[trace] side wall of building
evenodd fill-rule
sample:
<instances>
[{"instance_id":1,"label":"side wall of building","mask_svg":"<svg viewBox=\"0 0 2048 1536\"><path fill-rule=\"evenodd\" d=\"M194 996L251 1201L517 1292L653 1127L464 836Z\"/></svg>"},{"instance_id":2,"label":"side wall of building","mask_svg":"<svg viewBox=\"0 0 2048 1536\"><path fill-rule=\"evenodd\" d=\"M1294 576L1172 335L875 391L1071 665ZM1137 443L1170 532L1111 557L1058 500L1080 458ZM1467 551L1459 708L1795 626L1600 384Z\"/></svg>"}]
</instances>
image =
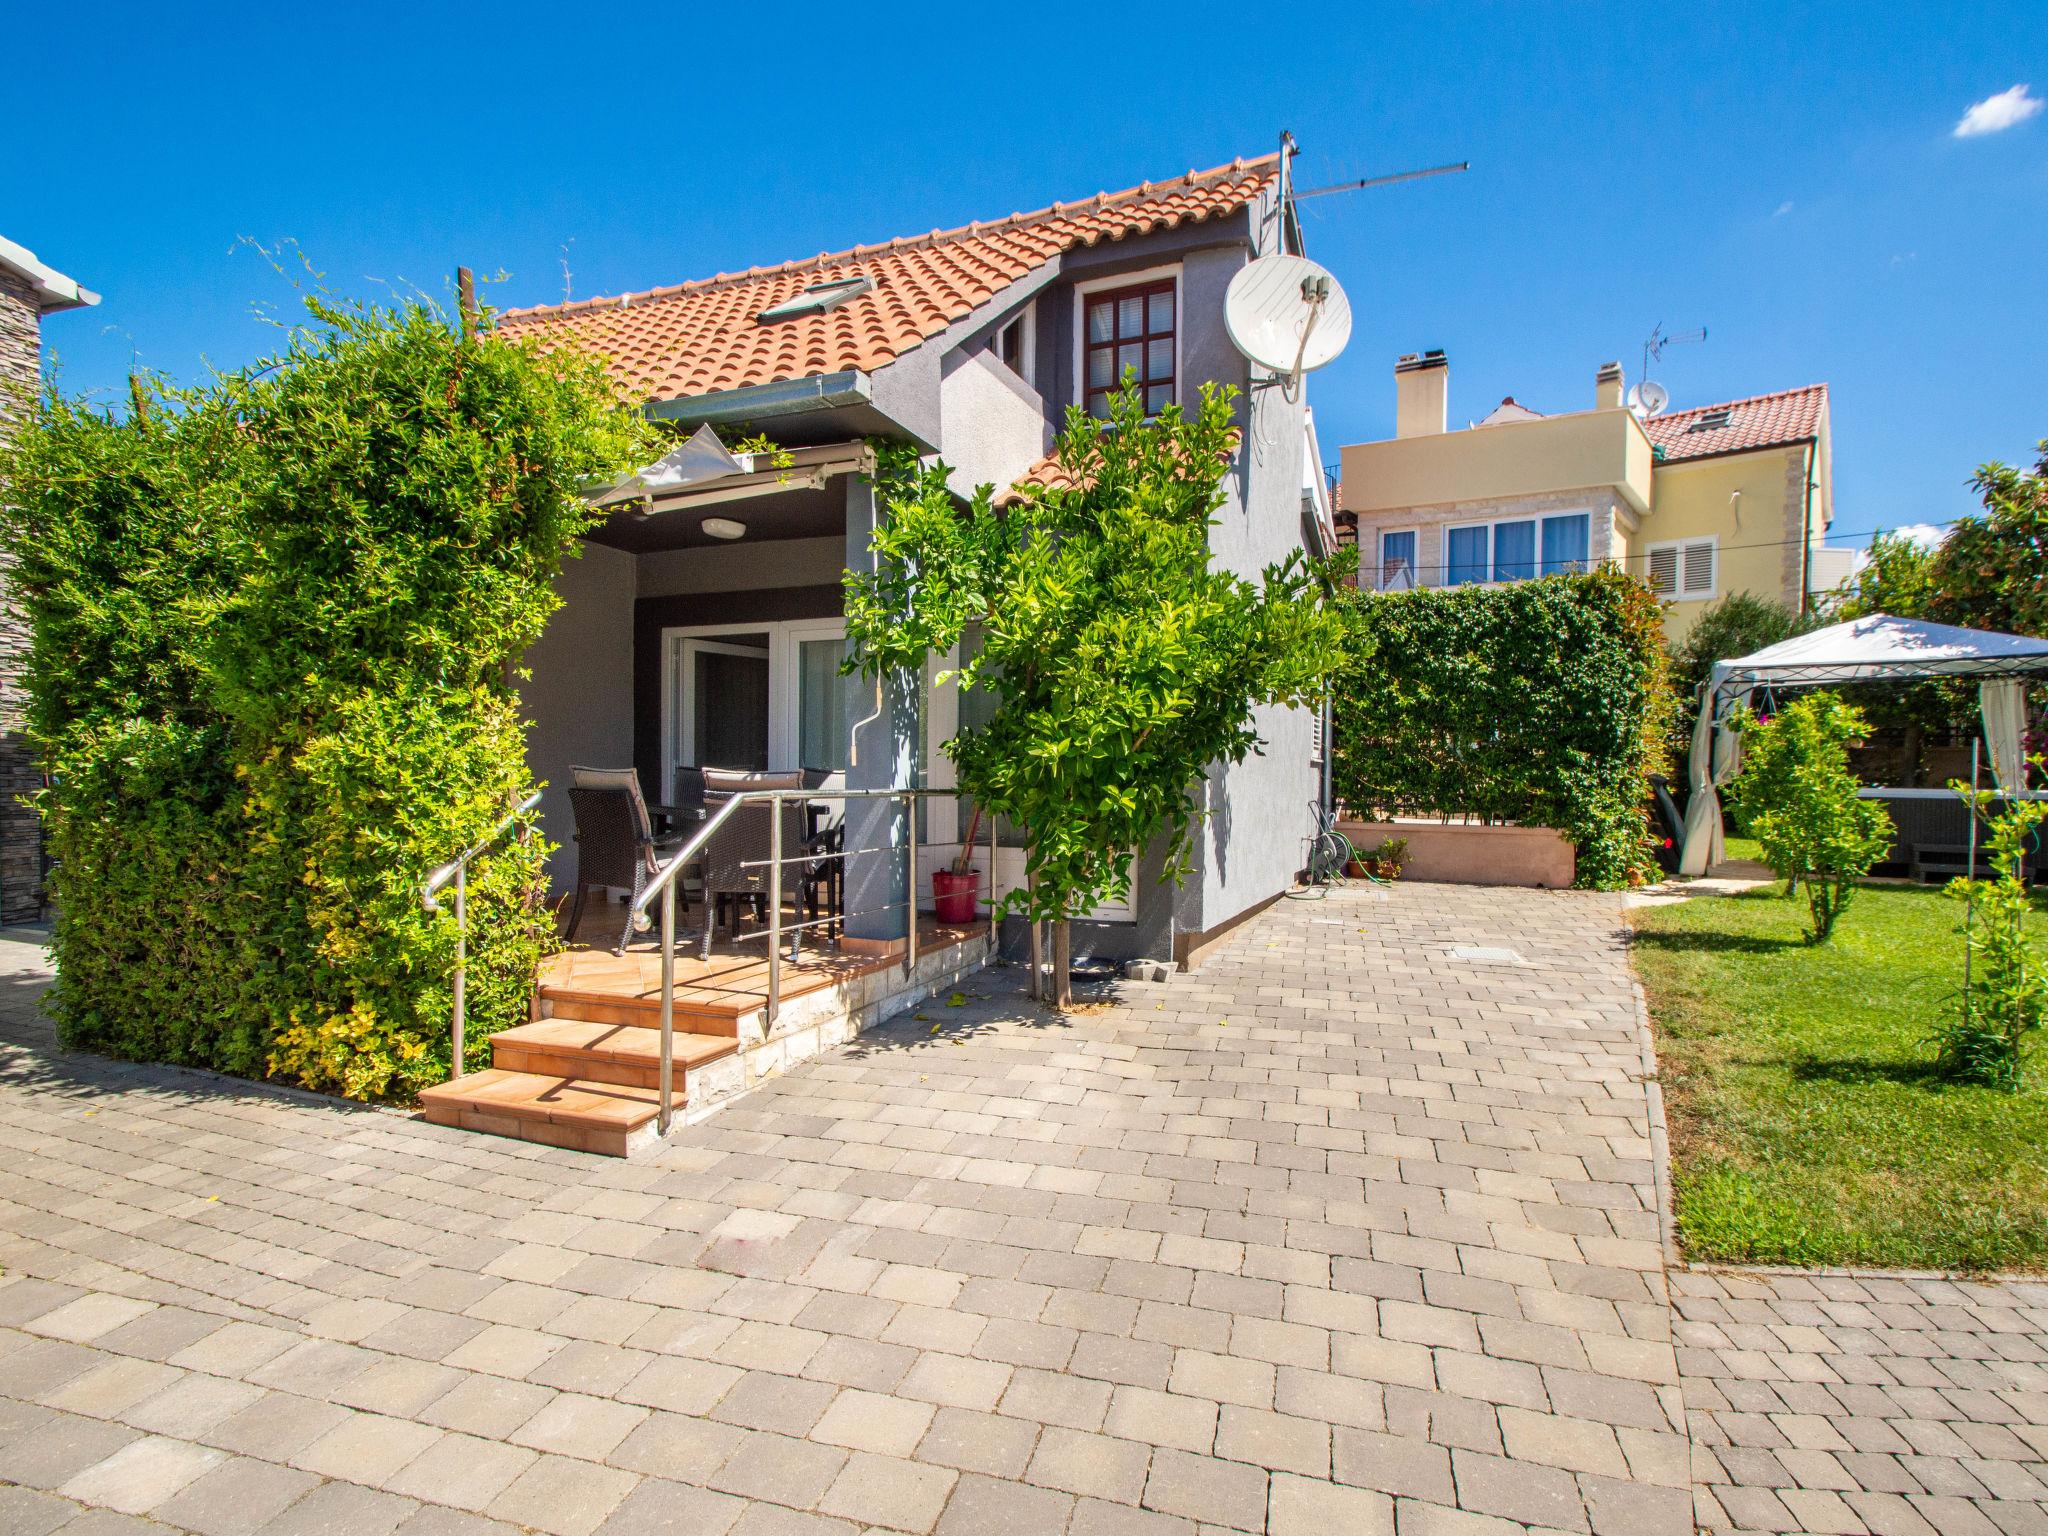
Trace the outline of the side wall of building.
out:
<instances>
[{"instance_id":1,"label":"side wall of building","mask_svg":"<svg viewBox=\"0 0 2048 1536\"><path fill-rule=\"evenodd\" d=\"M1645 576L1650 550L1657 545L1712 537L1716 542L1714 590L1708 596L1673 602L1666 612L1667 636L1678 643L1712 604L1732 594L1746 591L1796 608L1801 605L1802 547L1806 540L1808 448L1798 446L1658 464L1655 473L1653 508L1633 540L1628 570ZM1816 494L1813 521L1820 523L1819 499Z\"/></svg>"},{"instance_id":2,"label":"side wall of building","mask_svg":"<svg viewBox=\"0 0 2048 1536\"><path fill-rule=\"evenodd\" d=\"M21 804L21 797L37 790L41 781L33 753L21 733L23 699L20 678L28 645L28 632L7 597L5 565L0 565L0 924L33 921L42 914L41 830L36 814ZM40 309L28 284L10 272L0 270L0 446L10 440L13 427L35 396L40 377Z\"/></svg>"},{"instance_id":3,"label":"side wall of building","mask_svg":"<svg viewBox=\"0 0 2048 1536\"><path fill-rule=\"evenodd\" d=\"M633 740L633 629L636 559L630 554L586 542L581 558L565 561L554 588L564 603L521 663L532 675L521 684L522 702L529 720L528 767L546 784L541 810L542 833L559 847L550 864L550 883L556 895L574 890L577 864L573 814L568 796L571 766L618 767L629 763Z\"/></svg>"}]
</instances>

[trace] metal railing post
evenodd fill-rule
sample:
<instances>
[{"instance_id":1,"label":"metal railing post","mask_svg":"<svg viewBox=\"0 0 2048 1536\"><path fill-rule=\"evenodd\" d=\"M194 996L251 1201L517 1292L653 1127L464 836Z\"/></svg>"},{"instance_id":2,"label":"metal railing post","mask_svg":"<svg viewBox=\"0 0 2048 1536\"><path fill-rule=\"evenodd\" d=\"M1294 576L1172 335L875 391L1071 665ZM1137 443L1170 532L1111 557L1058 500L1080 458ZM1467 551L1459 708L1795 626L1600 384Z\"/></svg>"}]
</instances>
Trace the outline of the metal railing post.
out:
<instances>
[{"instance_id":1,"label":"metal railing post","mask_svg":"<svg viewBox=\"0 0 2048 1536\"><path fill-rule=\"evenodd\" d=\"M456 870L454 908L456 927L456 954L453 981L451 1082L464 1076L466 1016L466 863Z\"/></svg>"},{"instance_id":2,"label":"metal railing post","mask_svg":"<svg viewBox=\"0 0 2048 1536\"><path fill-rule=\"evenodd\" d=\"M661 990L659 1020L659 1088L658 1133L664 1137L669 1133L672 1119L673 1047L675 956L675 902L674 879L663 887L660 919L661 941Z\"/></svg>"},{"instance_id":3,"label":"metal railing post","mask_svg":"<svg viewBox=\"0 0 2048 1536\"><path fill-rule=\"evenodd\" d=\"M917 871L917 841L918 833L915 792L906 790L904 796L907 829L906 850L906 898L907 934L906 955L904 968L906 975L913 973L917 962L918 942Z\"/></svg>"},{"instance_id":4,"label":"metal railing post","mask_svg":"<svg viewBox=\"0 0 2048 1536\"><path fill-rule=\"evenodd\" d=\"M998 926L996 908L996 865L998 845L996 819L992 813L989 818L988 870L986 892L989 922L989 940L992 947L998 942Z\"/></svg>"},{"instance_id":5,"label":"metal railing post","mask_svg":"<svg viewBox=\"0 0 2048 1536\"><path fill-rule=\"evenodd\" d=\"M783 843L782 838L783 794L776 792L770 799L769 919L768 992L765 1017L766 1027L772 1029L778 1019L781 987L780 953Z\"/></svg>"}]
</instances>

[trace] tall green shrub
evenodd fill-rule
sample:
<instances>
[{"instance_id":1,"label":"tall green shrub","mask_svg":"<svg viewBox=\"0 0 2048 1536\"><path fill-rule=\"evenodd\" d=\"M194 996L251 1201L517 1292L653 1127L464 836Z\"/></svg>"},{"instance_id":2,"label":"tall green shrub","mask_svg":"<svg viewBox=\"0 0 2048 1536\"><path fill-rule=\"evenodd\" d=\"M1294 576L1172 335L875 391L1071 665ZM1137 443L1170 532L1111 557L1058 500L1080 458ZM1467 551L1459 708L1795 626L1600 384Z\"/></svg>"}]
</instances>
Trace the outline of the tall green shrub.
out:
<instances>
[{"instance_id":1,"label":"tall green shrub","mask_svg":"<svg viewBox=\"0 0 2048 1536\"><path fill-rule=\"evenodd\" d=\"M512 667L554 610L553 576L590 517L577 487L645 453L645 429L591 362L457 332L425 304L359 309L316 300L282 355L250 373L189 392L148 385L125 421L52 395L8 462L4 538L16 557L15 593L32 626L29 726L56 781L42 802L56 867L58 1018L67 1041L112 1053L258 1073L365 1096L403 1096L448 1073L447 1012L453 929L420 909L417 887L428 871L480 837L530 788ZM539 905L544 847L525 838L478 864L470 895L470 1038L480 1061L492 1030L517 1020L552 931Z\"/></svg>"},{"instance_id":2,"label":"tall green shrub","mask_svg":"<svg viewBox=\"0 0 2048 1536\"><path fill-rule=\"evenodd\" d=\"M1743 767L1729 790L1729 801L1759 841L1765 862L1792 887L1804 888L1809 901L1812 941L1825 941L1855 893L1856 884L1889 849L1892 822L1880 803L1856 797L1860 784L1848 766L1848 744L1868 729L1863 713L1830 692L1819 692L1797 699L1768 719L1738 710L1732 725L1742 734Z\"/></svg>"},{"instance_id":3,"label":"tall green shrub","mask_svg":"<svg viewBox=\"0 0 2048 1536\"><path fill-rule=\"evenodd\" d=\"M1971 920L1966 926L1966 981L1958 997L1956 1013L1942 1025L1936 1042L1939 1066L1948 1077L2012 1091L2019 1087L2026 1045L2048 1017L2048 956L2026 936L2026 922L2031 904L2024 880L2024 864L2048 819L2048 804L2011 800L1995 815L1990 809L1999 797L1952 780L1951 788L1986 822L1993 879L1959 878L1950 882L1946 894L1971 903ZM2032 760L2037 770L2044 766L2038 754Z\"/></svg>"},{"instance_id":4,"label":"tall green shrub","mask_svg":"<svg viewBox=\"0 0 2048 1536\"><path fill-rule=\"evenodd\" d=\"M1355 811L1368 814L1465 814L1556 827L1575 844L1579 885L1616 889L1651 871L1645 807L1646 776L1663 762L1662 735L1672 706L1659 605L1640 582L1611 569L1503 585L1355 595L1346 603L1347 659L1333 686L1334 778L1337 794Z\"/></svg>"}]
</instances>

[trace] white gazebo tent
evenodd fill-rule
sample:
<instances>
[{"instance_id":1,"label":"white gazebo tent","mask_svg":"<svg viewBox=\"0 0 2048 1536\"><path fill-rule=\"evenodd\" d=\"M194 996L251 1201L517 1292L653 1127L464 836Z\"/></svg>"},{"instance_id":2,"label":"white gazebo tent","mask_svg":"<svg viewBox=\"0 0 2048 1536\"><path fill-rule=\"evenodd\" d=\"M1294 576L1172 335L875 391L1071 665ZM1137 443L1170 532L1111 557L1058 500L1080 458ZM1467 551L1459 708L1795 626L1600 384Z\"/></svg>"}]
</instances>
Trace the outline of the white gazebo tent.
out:
<instances>
[{"instance_id":1,"label":"white gazebo tent","mask_svg":"<svg viewBox=\"0 0 2048 1536\"><path fill-rule=\"evenodd\" d=\"M1693 740L1689 777L1692 795L1686 813L1680 872L1701 875L1723 855L1719 785L1729 781L1739 762L1737 736L1724 722L1758 688L1824 686L1884 680L1980 679L1980 702L1993 773L2001 788L2024 789L2026 768L2022 756L2026 678L2048 676L2048 640L1874 614L1797 636L1744 657L1716 663L1705 689Z\"/></svg>"}]
</instances>

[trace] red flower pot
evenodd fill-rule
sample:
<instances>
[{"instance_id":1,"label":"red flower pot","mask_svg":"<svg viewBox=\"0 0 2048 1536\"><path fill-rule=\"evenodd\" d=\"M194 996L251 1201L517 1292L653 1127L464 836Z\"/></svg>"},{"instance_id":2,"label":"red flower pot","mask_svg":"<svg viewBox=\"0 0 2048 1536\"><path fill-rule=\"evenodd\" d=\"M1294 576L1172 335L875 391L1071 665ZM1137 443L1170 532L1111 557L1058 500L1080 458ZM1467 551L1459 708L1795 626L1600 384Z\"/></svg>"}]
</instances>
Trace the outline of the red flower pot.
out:
<instances>
[{"instance_id":1,"label":"red flower pot","mask_svg":"<svg viewBox=\"0 0 2048 1536\"><path fill-rule=\"evenodd\" d=\"M980 871L957 872L950 870L935 870L932 875L934 914L939 922L951 926L970 926L975 922Z\"/></svg>"}]
</instances>

